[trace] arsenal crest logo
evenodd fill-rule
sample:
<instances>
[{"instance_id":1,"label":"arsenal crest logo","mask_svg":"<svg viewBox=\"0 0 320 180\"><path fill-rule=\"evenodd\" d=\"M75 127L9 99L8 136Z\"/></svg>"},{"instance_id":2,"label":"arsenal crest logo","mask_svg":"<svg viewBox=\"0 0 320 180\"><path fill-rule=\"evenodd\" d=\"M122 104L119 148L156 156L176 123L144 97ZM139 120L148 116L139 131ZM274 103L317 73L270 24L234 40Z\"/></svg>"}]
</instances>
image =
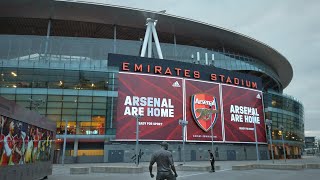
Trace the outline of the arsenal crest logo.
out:
<instances>
[{"instance_id":1,"label":"arsenal crest logo","mask_svg":"<svg viewBox=\"0 0 320 180\"><path fill-rule=\"evenodd\" d=\"M205 131L206 132L212 128L216 122L217 120L217 113L219 112L216 97L213 96L208 94L202 93L198 93L200 94L196 94L192 95L191 100L191 109L193 117L195 121L201 129Z\"/></svg>"}]
</instances>

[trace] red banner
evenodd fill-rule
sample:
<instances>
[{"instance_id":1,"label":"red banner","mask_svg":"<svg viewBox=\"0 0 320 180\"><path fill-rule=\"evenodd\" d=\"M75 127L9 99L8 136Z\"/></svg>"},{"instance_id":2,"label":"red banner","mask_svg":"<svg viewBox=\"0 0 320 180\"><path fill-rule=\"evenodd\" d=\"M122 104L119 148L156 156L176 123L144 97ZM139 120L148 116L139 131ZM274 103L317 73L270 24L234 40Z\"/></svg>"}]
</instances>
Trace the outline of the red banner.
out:
<instances>
[{"instance_id":1,"label":"red banner","mask_svg":"<svg viewBox=\"0 0 320 180\"><path fill-rule=\"evenodd\" d=\"M259 142L266 142L265 122L264 121L263 100L262 92L233 86L222 85L223 108L224 116L225 141L238 142L255 142L254 122L256 124L257 140Z\"/></svg>"},{"instance_id":2,"label":"red banner","mask_svg":"<svg viewBox=\"0 0 320 180\"><path fill-rule=\"evenodd\" d=\"M116 136L117 140L136 140L136 118L133 116L138 114L142 116L139 121L139 138L142 140L182 140L182 129L179 125L179 119L182 119L183 109L183 101L182 78L164 77L149 75L126 73L119 73L118 101L116 127L117 127Z\"/></svg>"},{"instance_id":3,"label":"red banner","mask_svg":"<svg viewBox=\"0 0 320 180\"><path fill-rule=\"evenodd\" d=\"M217 83L208 82L192 80L185 80L186 88L186 118L189 122L187 128L187 141L212 141L211 130L211 125L213 128L213 141L223 141L222 130L221 113L212 113L212 110L220 111L220 99L219 84Z\"/></svg>"},{"instance_id":4,"label":"red banner","mask_svg":"<svg viewBox=\"0 0 320 180\"><path fill-rule=\"evenodd\" d=\"M172 141L182 141L182 129L179 123L180 118L189 121L186 130L186 141L209 142L213 140L217 142L255 142L254 123L255 121L258 142L265 143L266 139L262 95L261 91L229 85L224 85L219 83L196 80L165 76L143 74L131 73L119 73L118 101L116 123L116 140L136 140L136 120L135 115L141 115L139 122L140 139L146 141L159 141L163 140ZM212 131L213 137L211 134L211 127Z\"/></svg>"}]
</instances>

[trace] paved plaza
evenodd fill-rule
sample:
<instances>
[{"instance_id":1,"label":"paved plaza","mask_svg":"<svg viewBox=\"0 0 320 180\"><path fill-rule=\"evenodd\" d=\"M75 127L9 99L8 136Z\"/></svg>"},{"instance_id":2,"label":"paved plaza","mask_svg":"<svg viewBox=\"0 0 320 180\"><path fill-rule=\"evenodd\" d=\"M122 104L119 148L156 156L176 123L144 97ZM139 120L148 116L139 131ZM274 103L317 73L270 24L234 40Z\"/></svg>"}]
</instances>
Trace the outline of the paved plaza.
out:
<instances>
[{"instance_id":1,"label":"paved plaza","mask_svg":"<svg viewBox=\"0 0 320 180\"><path fill-rule=\"evenodd\" d=\"M177 179L192 180L196 179L201 180L213 179L228 180L268 180L272 179L281 180L319 180L320 174L320 169L314 169L312 170L308 169L296 171L272 170L264 170L258 169L260 170L235 171L229 170L221 170L214 173L204 172L178 172L179 176ZM90 179L99 180L146 180L151 179L148 173L142 173L140 174L97 174L75 175L55 175L49 176L49 180L59 180L63 179L68 180L86 180Z\"/></svg>"},{"instance_id":2,"label":"paved plaza","mask_svg":"<svg viewBox=\"0 0 320 180\"><path fill-rule=\"evenodd\" d=\"M216 171L215 173L205 172L178 171L179 179L191 180L196 179L202 180L211 179L216 179L231 180L235 179L240 180L268 180L272 179L283 180L299 180L303 179L308 180L318 180L320 177L320 169L313 169L291 170L274 170L260 169L246 170L240 171L232 170L232 166L236 165L260 163L261 164L272 164L272 160L266 160L262 161L217 161L215 165L220 166L220 170ZM109 173L92 173L80 175L70 175L70 168L75 167L109 166L130 167L134 167L134 164L126 163L99 163L91 164L87 164L67 164L63 166L61 165L53 165L53 174L48 178L51 180L59 180L63 179L68 180L85 180L89 179L102 180L108 179L109 180L125 180L129 179L134 180L138 180L151 179L148 172L131 174ZM306 156L301 159L291 159L286 162L283 160L275 160L274 164L295 164L320 163L320 158L315 156ZM199 166L209 166L209 162L205 161L195 161L193 162L186 162L186 165ZM148 162L143 162L139 165L143 167L148 167ZM175 165L178 166L182 163L180 162L176 162ZM154 175L156 172L154 169Z\"/></svg>"}]
</instances>

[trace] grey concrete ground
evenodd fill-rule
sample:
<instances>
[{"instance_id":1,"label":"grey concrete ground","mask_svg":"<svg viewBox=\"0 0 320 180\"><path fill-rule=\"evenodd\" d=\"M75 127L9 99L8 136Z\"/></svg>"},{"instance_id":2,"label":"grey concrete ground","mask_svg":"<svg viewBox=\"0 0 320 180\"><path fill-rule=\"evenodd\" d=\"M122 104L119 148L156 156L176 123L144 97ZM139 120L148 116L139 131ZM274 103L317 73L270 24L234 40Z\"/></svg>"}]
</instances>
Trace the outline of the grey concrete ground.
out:
<instances>
[{"instance_id":1,"label":"grey concrete ground","mask_svg":"<svg viewBox=\"0 0 320 180\"><path fill-rule=\"evenodd\" d=\"M299 180L303 179L308 180L316 180L320 179L320 169L305 169L296 171L284 170L264 170L260 169L241 171L232 171L231 168L234 165L254 163L257 163L257 161L217 161L216 164L222 169L214 173L206 172L194 172L178 171L179 179L183 179L187 180L196 179L202 180L211 179L216 179L231 180L235 179L240 180L268 180L272 179L283 180ZM49 176L49 180L59 180L63 179L68 180L84 180L88 179L103 180L107 179L110 180L125 180L129 179L134 180L138 180L151 179L149 173L129 174L119 174L97 173L93 173L82 175L70 175L70 167L80 167L103 166L107 166L109 165L122 167L125 166L134 166L134 164L124 163L100 163L96 164L68 164L63 166L61 165L53 165L53 175ZM301 159L293 160L287 160L288 165L289 164L320 163L320 158L313 156L306 156ZM209 162L205 161L198 161L194 162L186 162L187 165L195 165L204 166L209 165ZM276 160L274 164L281 164L285 163L284 160ZM258 163L268 164L273 162L269 160L267 161L261 161ZM142 162L140 166L148 166L148 162ZM179 162L175 162L176 165L180 164Z\"/></svg>"},{"instance_id":2,"label":"grey concrete ground","mask_svg":"<svg viewBox=\"0 0 320 180\"><path fill-rule=\"evenodd\" d=\"M179 176L177 179L192 180L196 179L201 180L213 179L232 180L268 180L272 179L281 180L319 180L320 176L320 170L309 170L291 171L269 170L259 170L237 171L228 170L226 171L222 170L214 173L204 172L199 173L195 172L178 172ZM100 180L107 180L105 179L112 180L145 180L151 179L148 173L143 173L141 174L105 174L73 175L66 176L62 175L57 175L49 176L49 180L85 180L89 179Z\"/></svg>"}]
</instances>

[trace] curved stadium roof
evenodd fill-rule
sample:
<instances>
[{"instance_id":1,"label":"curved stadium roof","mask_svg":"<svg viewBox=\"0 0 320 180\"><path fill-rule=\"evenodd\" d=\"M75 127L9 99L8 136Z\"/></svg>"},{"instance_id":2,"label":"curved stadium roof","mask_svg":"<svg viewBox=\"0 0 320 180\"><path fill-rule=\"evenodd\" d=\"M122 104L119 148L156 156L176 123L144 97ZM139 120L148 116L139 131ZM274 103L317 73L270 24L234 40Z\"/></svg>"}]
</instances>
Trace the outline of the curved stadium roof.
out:
<instances>
[{"instance_id":1,"label":"curved stadium roof","mask_svg":"<svg viewBox=\"0 0 320 180\"><path fill-rule=\"evenodd\" d=\"M145 27L146 18L150 17L158 20L157 27L157 31L161 33L173 34L174 33L179 36L193 40L183 42L183 44L209 48L218 49L224 48L231 51L257 58L270 67L278 74L280 81L284 89L289 84L293 76L293 70L291 65L287 59L277 51L271 47L257 40L233 31L201 22L189 19L163 13L137 9L101 4L96 4L85 2L76 2L47 0L1 0L0 5L0 29L4 27L1 22L5 18L24 18L45 19L62 20L94 23L116 25L141 29Z\"/></svg>"}]
</instances>

